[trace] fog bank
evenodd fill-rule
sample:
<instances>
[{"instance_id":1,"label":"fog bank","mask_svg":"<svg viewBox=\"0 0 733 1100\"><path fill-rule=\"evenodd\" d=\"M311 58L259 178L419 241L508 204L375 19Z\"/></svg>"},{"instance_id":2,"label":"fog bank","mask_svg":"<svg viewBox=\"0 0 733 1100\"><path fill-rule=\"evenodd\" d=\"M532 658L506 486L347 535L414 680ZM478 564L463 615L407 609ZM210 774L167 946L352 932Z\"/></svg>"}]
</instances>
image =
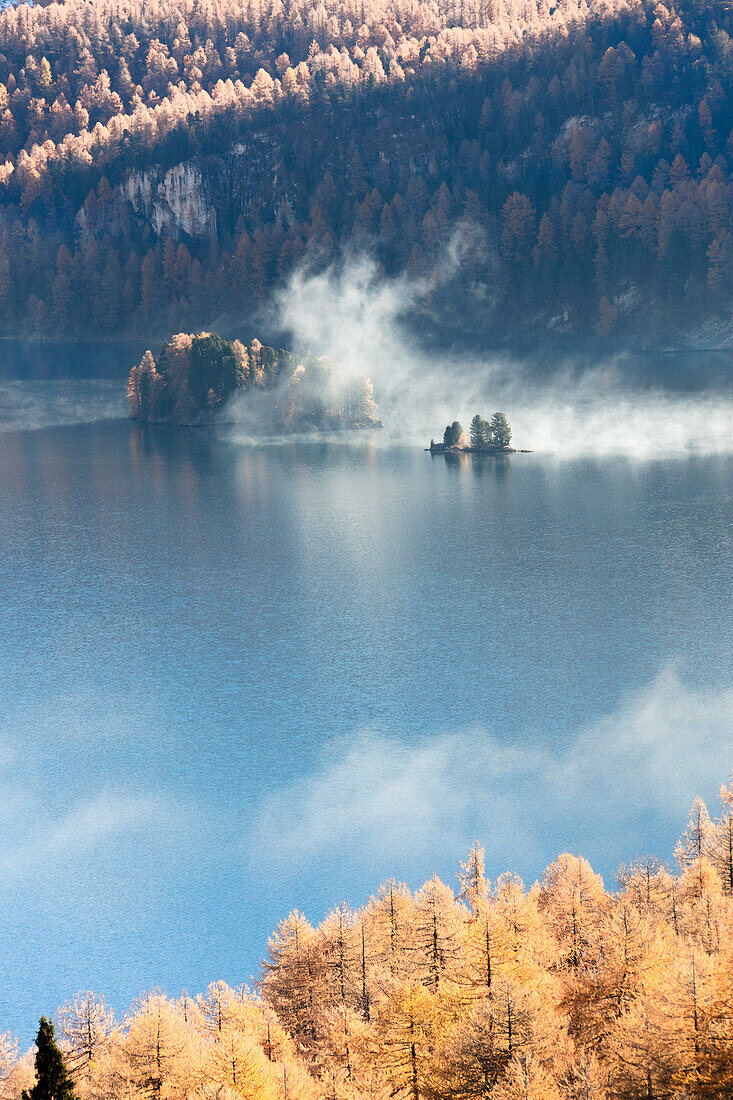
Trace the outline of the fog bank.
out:
<instances>
[{"instance_id":1,"label":"fog bank","mask_svg":"<svg viewBox=\"0 0 733 1100\"><path fill-rule=\"evenodd\" d=\"M408 327L408 316L426 290L424 283L404 277L384 279L373 261L361 255L320 273L298 270L273 303L270 319L290 334L293 344L331 357L347 375L362 374L372 378L385 427L383 442L399 441L424 446L457 417L466 429L475 411L486 416L498 409L506 413L513 428L515 446L564 457L622 455L643 459L690 454L709 455L733 452L733 393L715 389L688 394L641 387L624 377L623 358L551 370L544 378L511 356L451 354L420 349Z\"/></svg>"}]
</instances>

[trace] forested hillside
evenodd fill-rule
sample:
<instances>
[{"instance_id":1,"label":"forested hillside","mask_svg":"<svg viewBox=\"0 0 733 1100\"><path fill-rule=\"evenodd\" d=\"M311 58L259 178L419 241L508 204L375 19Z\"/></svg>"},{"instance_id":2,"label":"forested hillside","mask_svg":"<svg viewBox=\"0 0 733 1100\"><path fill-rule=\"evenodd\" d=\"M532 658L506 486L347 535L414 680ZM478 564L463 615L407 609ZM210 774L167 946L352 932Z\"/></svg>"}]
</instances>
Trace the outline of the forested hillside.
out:
<instances>
[{"instance_id":1,"label":"forested hillside","mask_svg":"<svg viewBox=\"0 0 733 1100\"><path fill-rule=\"evenodd\" d=\"M54 333L193 330L221 315L249 313L303 260L322 268L350 247L372 251L388 275L405 271L425 278L424 305L437 313L447 302L463 322L510 337L518 331L644 332L728 313L733 285L733 11L711 0L601 0L87 0L41 5L17 4L0 13L0 331ZM446 284L441 257L457 230L460 267Z\"/></svg>"},{"instance_id":2,"label":"forested hillside","mask_svg":"<svg viewBox=\"0 0 733 1100\"><path fill-rule=\"evenodd\" d=\"M677 874L649 856L620 869L613 893L583 858L562 854L529 890L510 872L487 882L482 849L476 844L460 870L458 896L435 876L416 892L390 881L358 912L339 904L316 929L297 911L283 921L271 940L259 994L215 982L203 996L172 999L157 990L144 996L120 1024L99 997L81 992L56 1014L59 1033L79 1100L131 1100L136 1097L236 1100L480 1100L723 1100L733 1095L733 787L722 787L723 813L712 822L702 801L694 802L687 828L676 849ZM17 1061L11 1036L0 1036L0 1096L13 1100L34 1080L30 1054Z\"/></svg>"}]
</instances>

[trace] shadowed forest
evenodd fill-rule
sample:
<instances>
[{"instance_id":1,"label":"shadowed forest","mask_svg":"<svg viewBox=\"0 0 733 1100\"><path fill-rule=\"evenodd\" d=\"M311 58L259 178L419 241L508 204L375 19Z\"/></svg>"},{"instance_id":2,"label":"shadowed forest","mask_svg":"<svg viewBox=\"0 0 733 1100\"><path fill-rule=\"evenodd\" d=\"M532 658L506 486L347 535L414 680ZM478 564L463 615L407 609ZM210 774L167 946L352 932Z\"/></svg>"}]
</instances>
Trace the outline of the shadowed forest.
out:
<instances>
[{"instance_id":1,"label":"shadowed forest","mask_svg":"<svg viewBox=\"0 0 733 1100\"><path fill-rule=\"evenodd\" d=\"M277 1100L355 1100L396 1097L412 1100L491 1097L500 1100L674 1100L730 1097L733 1087L733 787L721 787L722 815L714 821L698 799L675 851L676 873L649 856L619 870L615 890L610 893L585 859L562 854L529 890L511 873L487 882L482 848L476 844L459 870L459 894L434 877L416 892L390 881L358 912L338 905L316 929L296 911L272 935L259 991L214 983L202 996L172 999L159 991L146 994L119 1024L103 999L83 991L58 1010L56 1024L72 1091L80 1100L131 1097ZM0 1096L14 1100L34 1084L33 1052L19 1058L10 1035L0 1037ZM38 1074L49 1073L47 1056Z\"/></svg>"},{"instance_id":2,"label":"shadowed forest","mask_svg":"<svg viewBox=\"0 0 733 1100\"><path fill-rule=\"evenodd\" d=\"M373 253L387 277L406 272L421 283L423 310L511 339L525 332L614 334L688 326L727 313L733 282L733 56L731 8L704 0L607 0L591 7L583 0L247 0L70 0L45 6L13 5L0 13L0 330L8 335L192 331L219 317L250 315L301 264L321 270L351 249Z\"/></svg>"}]
</instances>

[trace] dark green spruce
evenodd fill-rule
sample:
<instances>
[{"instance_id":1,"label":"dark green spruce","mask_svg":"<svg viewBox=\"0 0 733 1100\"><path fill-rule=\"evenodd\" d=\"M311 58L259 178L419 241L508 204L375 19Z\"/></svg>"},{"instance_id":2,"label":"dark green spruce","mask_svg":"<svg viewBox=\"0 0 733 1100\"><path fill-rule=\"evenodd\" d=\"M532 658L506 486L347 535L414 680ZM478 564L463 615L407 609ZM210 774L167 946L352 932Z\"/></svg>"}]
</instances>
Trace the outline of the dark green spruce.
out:
<instances>
[{"instance_id":1,"label":"dark green spruce","mask_svg":"<svg viewBox=\"0 0 733 1100\"><path fill-rule=\"evenodd\" d=\"M23 1089L22 1100L77 1100L73 1082L68 1072L62 1052L55 1038L54 1023L41 1016L36 1042L35 1068L36 1072L36 1084L28 1091Z\"/></svg>"}]
</instances>

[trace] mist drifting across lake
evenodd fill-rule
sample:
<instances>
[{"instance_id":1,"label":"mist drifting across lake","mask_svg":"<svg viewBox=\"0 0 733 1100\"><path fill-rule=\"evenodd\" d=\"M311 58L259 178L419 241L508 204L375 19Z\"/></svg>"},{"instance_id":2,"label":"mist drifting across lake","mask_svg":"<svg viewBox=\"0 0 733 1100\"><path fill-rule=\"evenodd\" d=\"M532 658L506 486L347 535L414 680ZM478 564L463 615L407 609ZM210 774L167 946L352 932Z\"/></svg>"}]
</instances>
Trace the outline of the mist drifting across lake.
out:
<instances>
[{"instance_id":1,"label":"mist drifting across lake","mask_svg":"<svg viewBox=\"0 0 733 1100\"><path fill-rule=\"evenodd\" d=\"M189 432L110 421L4 432L0 444L1 637L0 819L2 826L3 1028L12 1027L29 1041L37 1018L81 987L104 991L120 1011L146 987L196 991L217 977L236 983L256 975L269 931L294 906L317 920L343 897L357 904L391 874L416 886L434 871L452 882L458 862L476 836L486 844L491 876L511 867L531 881L560 849L582 851L605 876L642 849L668 856L694 793L711 799L730 768L733 698L730 672L733 456L678 452L661 459L540 454L445 461L376 433L367 438L254 446L238 442L237 429Z\"/></svg>"}]
</instances>

